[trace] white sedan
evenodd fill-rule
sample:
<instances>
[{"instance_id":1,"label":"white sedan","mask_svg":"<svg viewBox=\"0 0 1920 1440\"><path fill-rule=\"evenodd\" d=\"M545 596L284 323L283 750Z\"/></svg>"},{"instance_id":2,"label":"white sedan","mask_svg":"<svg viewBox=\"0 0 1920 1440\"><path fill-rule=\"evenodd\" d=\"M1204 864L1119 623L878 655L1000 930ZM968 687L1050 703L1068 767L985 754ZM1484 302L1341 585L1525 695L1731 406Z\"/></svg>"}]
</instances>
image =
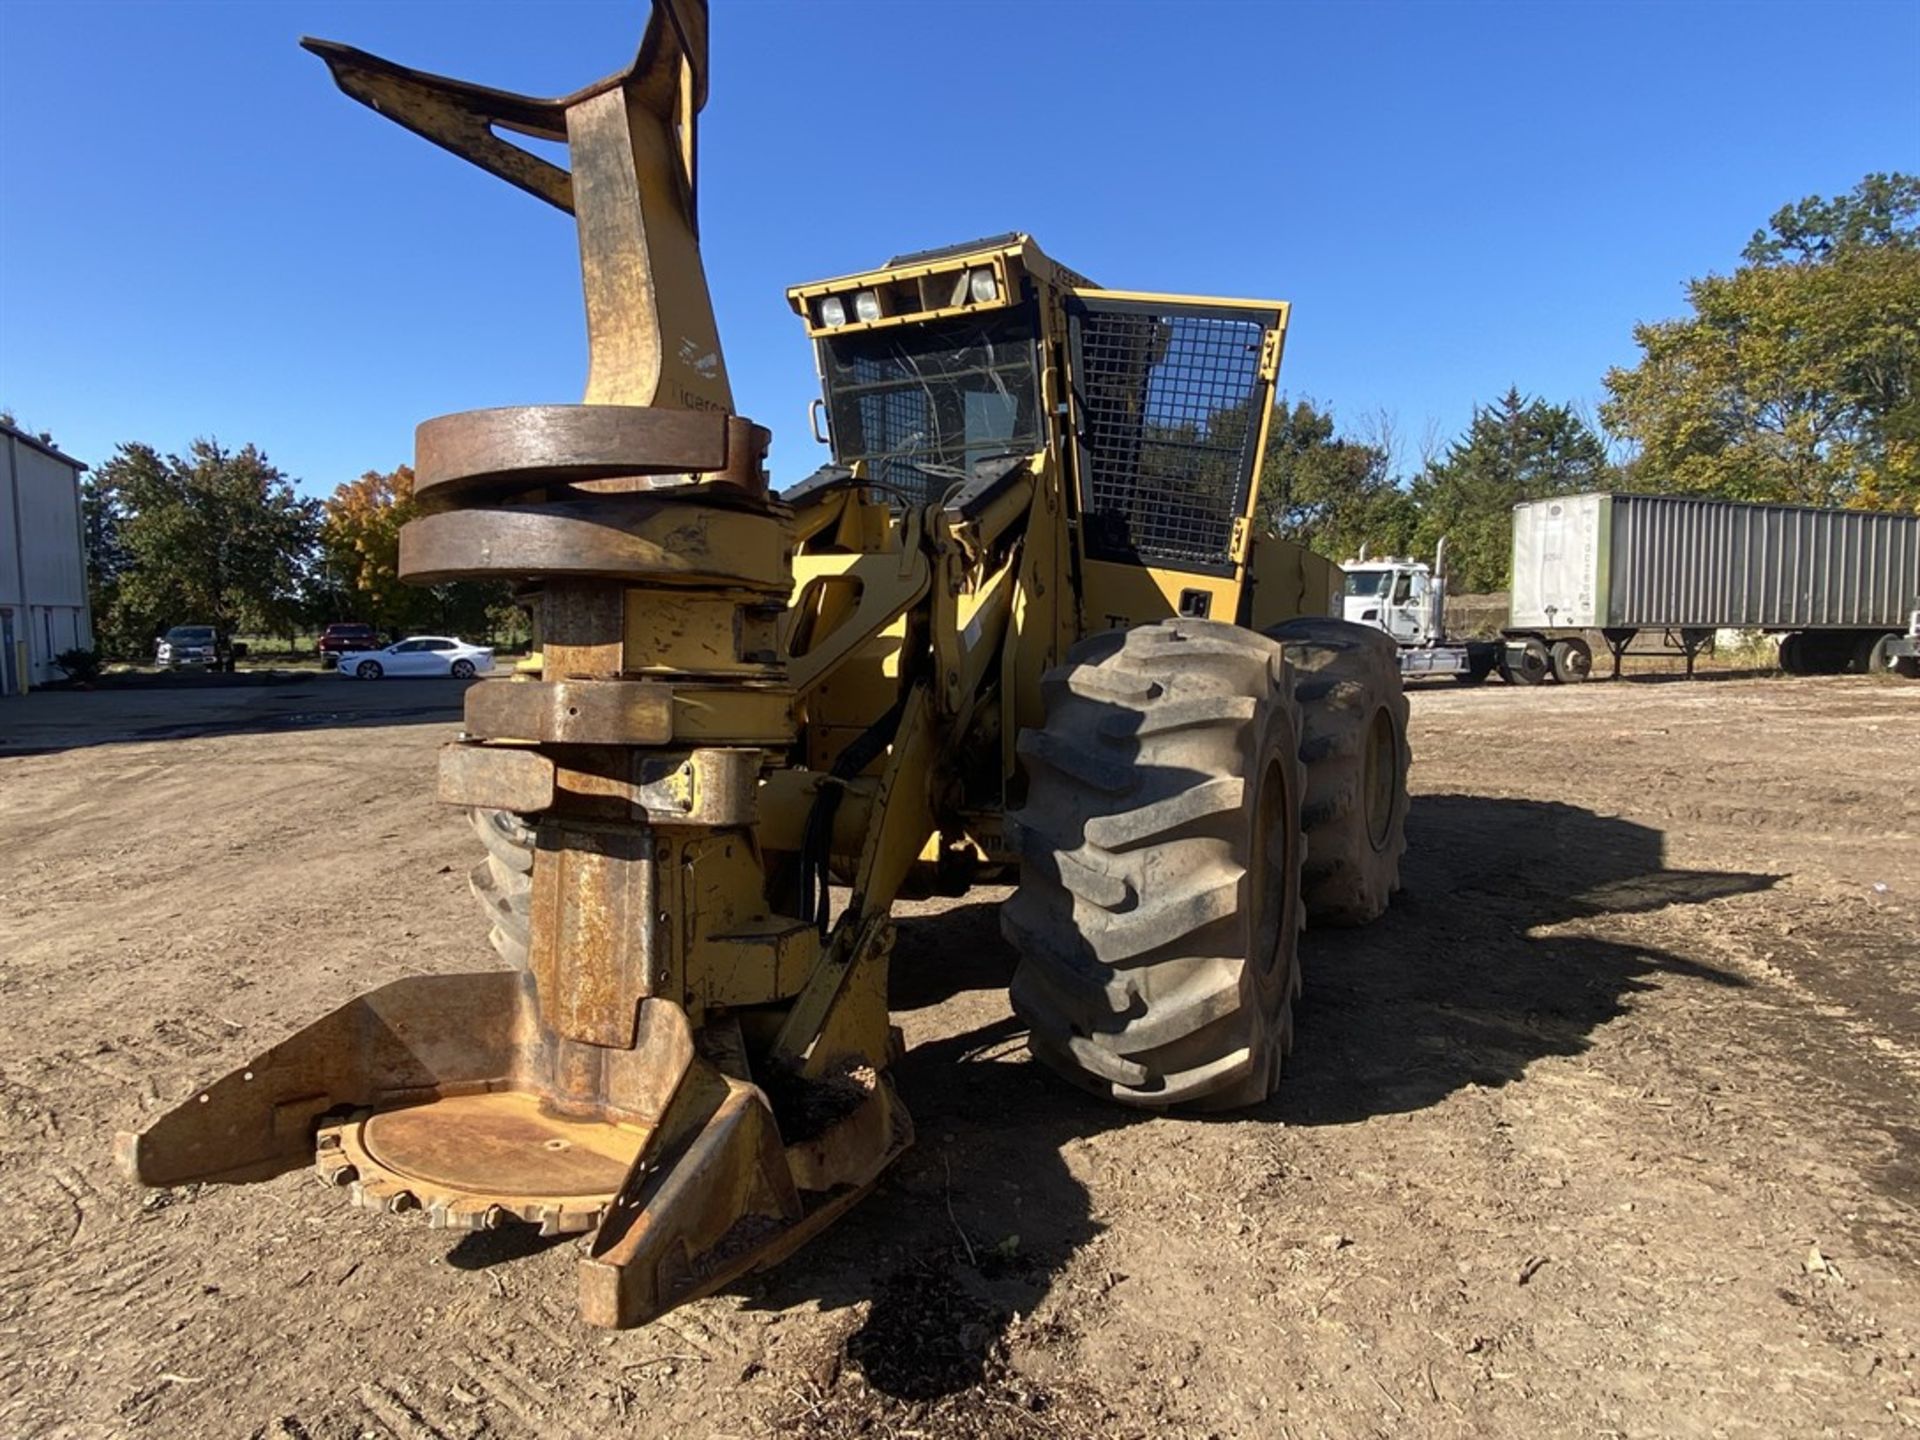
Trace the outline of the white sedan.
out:
<instances>
[{"instance_id":1,"label":"white sedan","mask_svg":"<svg viewBox=\"0 0 1920 1440\"><path fill-rule=\"evenodd\" d=\"M407 638L380 650L342 652L339 658L337 674L367 681L392 676L449 676L464 679L493 669L492 648L472 645L453 637L417 636Z\"/></svg>"}]
</instances>

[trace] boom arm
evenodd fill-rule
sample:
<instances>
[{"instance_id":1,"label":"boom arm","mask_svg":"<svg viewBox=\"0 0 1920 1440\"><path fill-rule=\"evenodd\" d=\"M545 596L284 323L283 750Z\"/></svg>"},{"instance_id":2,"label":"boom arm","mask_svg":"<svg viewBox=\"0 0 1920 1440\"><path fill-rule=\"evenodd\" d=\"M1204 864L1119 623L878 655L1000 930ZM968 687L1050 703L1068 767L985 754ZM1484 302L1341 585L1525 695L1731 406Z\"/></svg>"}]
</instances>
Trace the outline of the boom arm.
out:
<instances>
[{"instance_id":1,"label":"boom arm","mask_svg":"<svg viewBox=\"0 0 1920 1440\"><path fill-rule=\"evenodd\" d=\"M635 59L627 69L565 97L546 99L518 95L407 68L345 45L308 38L301 44L326 62L341 90L375 111L576 217L591 350L586 402L732 412L732 399L697 240L697 115L706 100L707 14L698 0L657 0ZM501 137L501 129L568 145L572 169L567 171Z\"/></svg>"}]
</instances>

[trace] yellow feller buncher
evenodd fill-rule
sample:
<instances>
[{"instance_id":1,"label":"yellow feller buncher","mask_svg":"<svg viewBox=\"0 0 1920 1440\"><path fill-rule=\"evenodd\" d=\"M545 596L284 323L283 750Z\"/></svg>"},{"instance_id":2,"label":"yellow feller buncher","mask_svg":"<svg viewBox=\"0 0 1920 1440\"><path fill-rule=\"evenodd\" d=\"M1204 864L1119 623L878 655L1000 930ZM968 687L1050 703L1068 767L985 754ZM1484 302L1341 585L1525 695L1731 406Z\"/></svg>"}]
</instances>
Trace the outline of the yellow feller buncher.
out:
<instances>
[{"instance_id":1,"label":"yellow feller buncher","mask_svg":"<svg viewBox=\"0 0 1920 1440\"><path fill-rule=\"evenodd\" d=\"M310 42L347 94L576 217L592 356L584 403L455 413L419 427L415 473L421 515L402 532L401 571L412 581L511 580L536 611L540 663L467 691L463 734L441 754L440 797L470 810L487 851L473 878L507 967L406 979L363 994L119 1141L122 1166L144 1185L261 1179L309 1163L356 1202L464 1231L517 1223L584 1237L580 1307L596 1325L637 1325L785 1254L860 1197L913 1137L889 1070L900 1046L887 1005L893 902L1019 871L1002 926L1019 959L1011 996L1038 1059L1124 1105L1232 1107L1267 1098L1291 1043L1301 925L1371 920L1398 885L1409 759L1396 652L1383 633L1330 619L1337 573L1324 559L1255 532L1259 469L1288 314L1285 303L1106 291L1015 234L896 258L876 269L788 292L817 352L833 463L776 498L763 468L769 433L734 412L695 231L695 122L706 98L707 15L699 0L657 0L632 68L560 100L527 98L412 71L333 43ZM507 142L502 131L567 144L569 169Z\"/></svg>"}]
</instances>

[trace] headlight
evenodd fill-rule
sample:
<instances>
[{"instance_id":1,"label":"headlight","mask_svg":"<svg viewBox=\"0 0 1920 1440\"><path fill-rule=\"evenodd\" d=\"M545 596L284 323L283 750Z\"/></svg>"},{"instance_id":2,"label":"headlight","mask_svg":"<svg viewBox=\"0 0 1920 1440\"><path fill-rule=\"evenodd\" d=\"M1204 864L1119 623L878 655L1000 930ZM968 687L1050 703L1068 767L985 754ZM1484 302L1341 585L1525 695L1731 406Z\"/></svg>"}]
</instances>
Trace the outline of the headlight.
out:
<instances>
[{"instance_id":1,"label":"headlight","mask_svg":"<svg viewBox=\"0 0 1920 1440\"><path fill-rule=\"evenodd\" d=\"M838 327L846 324L847 318L844 300L838 296L827 296L820 300L817 307L817 317L820 324L827 327Z\"/></svg>"},{"instance_id":2,"label":"headlight","mask_svg":"<svg viewBox=\"0 0 1920 1440\"><path fill-rule=\"evenodd\" d=\"M977 303L990 303L998 298L997 282L991 268L978 268L969 272L969 292L973 301Z\"/></svg>"},{"instance_id":3,"label":"headlight","mask_svg":"<svg viewBox=\"0 0 1920 1440\"><path fill-rule=\"evenodd\" d=\"M869 289L855 292L853 298L854 310L858 319L863 322L872 322L881 319L881 309L877 291Z\"/></svg>"}]
</instances>

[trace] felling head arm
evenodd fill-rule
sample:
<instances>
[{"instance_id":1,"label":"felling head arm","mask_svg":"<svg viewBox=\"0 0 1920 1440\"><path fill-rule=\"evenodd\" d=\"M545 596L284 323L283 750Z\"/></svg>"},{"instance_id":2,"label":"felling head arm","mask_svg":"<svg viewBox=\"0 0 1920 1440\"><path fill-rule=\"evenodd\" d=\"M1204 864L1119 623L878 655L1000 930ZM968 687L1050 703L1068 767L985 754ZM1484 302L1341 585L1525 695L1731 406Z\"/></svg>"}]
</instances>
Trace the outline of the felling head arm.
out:
<instances>
[{"instance_id":1,"label":"felling head arm","mask_svg":"<svg viewBox=\"0 0 1920 1440\"><path fill-rule=\"evenodd\" d=\"M412 70L344 45L307 38L302 45L325 60L341 90L396 122L577 217L591 352L586 402L732 412L732 400L698 245L696 118L706 99L707 13L704 0L656 0L636 58L628 69L565 97L541 100ZM572 169L562 168L502 138L502 130L568 144Z\"/></svg>"}]
</instances>

